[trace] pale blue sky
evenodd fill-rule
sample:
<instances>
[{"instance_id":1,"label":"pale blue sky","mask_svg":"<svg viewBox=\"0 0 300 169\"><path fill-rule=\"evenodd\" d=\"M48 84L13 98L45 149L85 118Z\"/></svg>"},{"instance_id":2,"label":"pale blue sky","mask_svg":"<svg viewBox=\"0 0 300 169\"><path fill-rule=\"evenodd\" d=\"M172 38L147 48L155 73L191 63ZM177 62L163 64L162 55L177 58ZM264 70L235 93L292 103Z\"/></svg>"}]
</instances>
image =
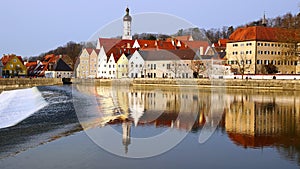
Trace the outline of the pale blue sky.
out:
<instances>
[{"instance_id":1,"label":"pale blue sky","mask_svg":"<svg viewBox=\"0 0 300 169\"><path fill-rule=\"evenodd\" d=\"M14 53L19 55L26 56L37 55L55 48L60 45L62 45L71 40L77 42L85 41L98 30L112 21L119 19L124 16L124 11L127 5L129 6L131 15L147 12L154 12L165 13L177 16L184 19L201 28L219 28L223 26L235 26L247 23L254 20L257 20L262 17L265 10L267 17L273 17L284 14L288 12L295 14L299 12L300 0L253 0L249 1L235 0L195 1L197 0L125 0L110 1L96 0L1 0L0 3L0 54Z\"/></svg>"}]
</instances>

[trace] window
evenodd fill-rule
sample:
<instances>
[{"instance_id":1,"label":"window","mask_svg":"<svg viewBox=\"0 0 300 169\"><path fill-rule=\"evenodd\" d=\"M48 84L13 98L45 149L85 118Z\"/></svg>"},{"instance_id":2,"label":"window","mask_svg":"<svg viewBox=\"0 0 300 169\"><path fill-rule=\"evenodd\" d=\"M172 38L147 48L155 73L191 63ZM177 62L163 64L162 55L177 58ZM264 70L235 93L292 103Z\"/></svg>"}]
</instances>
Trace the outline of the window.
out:
<instances>
[{"instance_id":1,"label":"window","mask_svg":"<svg viewBox=\"0 0 300 169\"><path fill-rule=\"evenodd\" d=\"M167 69L170 69L170 66L172 65L168 64L167 65Z\"/></svg>"},{"instance_id":2,"label":"window","mask_svg":"<svg viewBox=\"0 0 300 169\"><path fill-rule=\"evenodd\" d=\"M257 60L257 64L260 64L260 61L262 60Z\"/></svg>"}]
</instances>

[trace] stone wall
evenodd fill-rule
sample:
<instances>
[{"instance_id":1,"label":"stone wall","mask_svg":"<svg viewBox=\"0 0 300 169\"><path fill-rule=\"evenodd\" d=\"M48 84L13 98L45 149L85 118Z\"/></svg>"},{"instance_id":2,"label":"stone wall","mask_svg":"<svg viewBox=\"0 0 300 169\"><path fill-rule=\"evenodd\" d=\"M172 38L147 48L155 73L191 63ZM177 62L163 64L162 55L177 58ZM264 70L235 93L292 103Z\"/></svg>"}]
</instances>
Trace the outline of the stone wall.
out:
<instances>
[{"instance_id":1,"label":"stone wall","mask_svg":"<svg viewBox=\"0 0 300 169\"><path fill-rule=\"evenodd\" d=\"M62 80L59 78L31 78L33 79L27 78L1 78L0 81L0 90L6 90L18 88L24 88L36 86L57 85L58 85L62 84Z\"/></svg>"},{"instance_id":2,"label":"stone wall","mask_svg":"<svg viewBox=\"0 0 300 169\"><path fill-rule=\"evenodd\" d=\"M160 85L167 86L190 86L194 87L203 88L219 87L231 89L255 89L278 90L296 90L300 91L300 80L261 80L257 80L251 79L247 80L235 79L211 79L213 80L207 79L146 79L138 78L136 79L112 79L114 80L108 79L71 79L75 83L93 83L96 85L104 85L108 86L113 85L121 86L124 85L129 86L127 85L134 86L143 85L156 86Z\"/></svg>"}]
</instances>

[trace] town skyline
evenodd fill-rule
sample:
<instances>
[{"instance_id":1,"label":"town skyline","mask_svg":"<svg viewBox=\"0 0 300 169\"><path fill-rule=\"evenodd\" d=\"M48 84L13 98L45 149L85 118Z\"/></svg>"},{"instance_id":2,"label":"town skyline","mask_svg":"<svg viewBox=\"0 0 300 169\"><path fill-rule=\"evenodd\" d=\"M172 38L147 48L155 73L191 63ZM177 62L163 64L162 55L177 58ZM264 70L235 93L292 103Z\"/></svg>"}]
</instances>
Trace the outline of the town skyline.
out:
<instances>
[{"instance_id":1,"label":"town skyline","mask_svg":"<svg viewBox=\"0 0 300 169\"><path fill-rule=\"evenodd\" d=\"M12 53L26 57L35 56L64 44L69 41L81 42L86 40L96 31L104 25L113 20L119 19L123 16L123 12L127 5L130 8L133 15L149 12L165 13L180 17L196 25L200 28L220 28L223 26L238 26L261 18L265 11L267 18L270 18L283 15L288 12L295 14L299 11L298 3L296 0L285 2L274 2L270 5L271 1L267 0L261 2L257 1L260 5L247 4L249 2L229 1L220 3L213 6L208 2L187 2L183 5L181 1L163 2L134 2L132 1L122 2L118 5L112 5L111 2L101 2L91 1L90 3L80 2L73 2L70 7L70 1L61 2L55 1L41 3L34 0L23 2L18 2L17 6L15 1L3 2L0 8L2 13L0 21L9 25L3 27L0 36L2 37L0 54L8 54ZM241 12L245 14L236 16L236 13L241 14ZM179 10L183 8L189 10ZM240 8L235 9L236 5ZM165 7L168 3L168 8ZM236 4L234 6L229 4ZM101 13L96 11L102 11Z\"/></svg>"}]
</instances>

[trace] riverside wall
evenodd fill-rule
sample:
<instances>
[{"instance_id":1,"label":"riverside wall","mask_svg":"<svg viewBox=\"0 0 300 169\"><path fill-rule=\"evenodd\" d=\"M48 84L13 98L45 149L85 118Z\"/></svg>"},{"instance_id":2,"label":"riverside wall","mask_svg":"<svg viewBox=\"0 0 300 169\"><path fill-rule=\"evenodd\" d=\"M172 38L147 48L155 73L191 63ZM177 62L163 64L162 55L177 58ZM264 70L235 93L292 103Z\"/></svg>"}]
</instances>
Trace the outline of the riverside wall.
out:
<instances>
[{"instance_id":1,"label":"riverside wall","mask_svg":"<svg viewBox=\"0 0 300 169\"><path fill-rule=\"evenodd\" d=\"M210 88L214 87L217 88L240 89L253 89L276 90L281 90L300 91L300 80L281 80L277 79L273 80L258 80L250 79L246 80L236 79L183 79L149 79L138 78L134 79L72 79L73 84L88 84L110 86L154 86L152 87L161 86L187 86L201 88ZM10 78L0 79L0 90L7 90L19 88L24 88L37 86L56 85L62 85L62 81L61 78Z\"/></svg>"},{"instance_id":2,"label":"riverside wall","mask_svg":"<svg viewBox=\"0 0 300 169\"><path fill-rule=\"evenodd\" d=\"M128 86L142 86L146 85L151 86L189 86L201 88L210 88L214 87L219 88L219 87L223 88L234 89L253 89L276 90L283 90L300 91L300 80L272 80L274 79L266 80L261 80L247 79L249 80L243 79L211 79L213 80L207 79L148 79L139 78L135 79L72 79L73 83L92 83L96 85L114 86L120 86L124 85Z\"/></svg>"},{"instance_id":3,"label":"riverside wall","mask_svg":"<svg viewBox=\"0 0 300 169\"><path fill-rule=\"evenodd\" d=\"M7 90L21 88L25 88L37 86L55 85L61 85L62 83L62 79L60 78L23 78L1 78L0 81L0 90Z\"/></svg>"}]
</instances>

